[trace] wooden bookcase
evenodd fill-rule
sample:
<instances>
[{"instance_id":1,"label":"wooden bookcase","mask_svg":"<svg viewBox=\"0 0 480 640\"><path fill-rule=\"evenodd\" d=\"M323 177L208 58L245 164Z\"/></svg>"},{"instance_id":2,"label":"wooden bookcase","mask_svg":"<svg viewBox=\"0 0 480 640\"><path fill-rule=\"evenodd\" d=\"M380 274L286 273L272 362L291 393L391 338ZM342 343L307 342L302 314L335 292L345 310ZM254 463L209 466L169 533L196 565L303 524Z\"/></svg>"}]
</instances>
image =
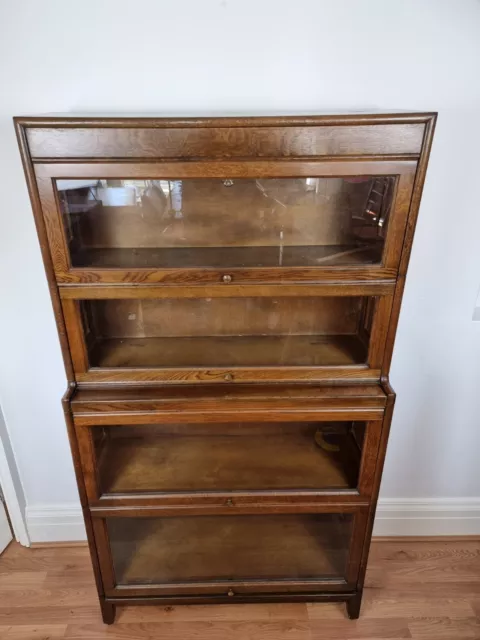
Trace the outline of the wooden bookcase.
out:
<instances>
[{"instance_id":1,"label":"wooden bookcase","mask_svg":"<svg viewBox=\"0 0 480 640\"><path fill-rule=\"evenodd\" d=\"M63 404L104 622L113 623L116 605L138 603L166 604L277 601L345 601L350 618L358 617L375 510L395 396L388 375L408 262L435 122L435 113L297 117L185 119L139 118L16 118L15 122L62 347L69 386Z\"/></svg>"}]
</instances>

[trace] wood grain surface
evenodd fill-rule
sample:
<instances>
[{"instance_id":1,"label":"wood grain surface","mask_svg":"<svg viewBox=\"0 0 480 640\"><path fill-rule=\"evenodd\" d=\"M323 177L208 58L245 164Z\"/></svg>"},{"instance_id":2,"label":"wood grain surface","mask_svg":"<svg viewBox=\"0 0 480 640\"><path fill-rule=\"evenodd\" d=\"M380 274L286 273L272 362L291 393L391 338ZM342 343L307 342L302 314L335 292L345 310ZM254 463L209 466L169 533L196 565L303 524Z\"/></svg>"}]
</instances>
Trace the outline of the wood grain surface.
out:
<instances>
[{"instance_id":1,"label":"wood grain surface","mask_svg":"<svg viewBox=\"0 0 480 640\"><path fill-rule=\"evenodd\" d=\"M165 640L225 640L260 638L267 640L350 640L411 638L415 640L472 640L480 637L480 540L447 540L373 542L367 574L360 620L347 620L342 603L307 604L298 602L278 604L207 605L135 607L119 608L115 625L109 628L102 623L87 547L53 547L27 550L14 542L0 558L0 639L5 640L61 639L129 640L161 638Z\"/></svg>"},{"instance_id":2,"label":"wood grain surface","mask_svg":"<svg viewBox=\"0 0 480 640\"><path fill-rule=\"evenodd\" d=\"M372 554L362 621L350 623L334 602L345 602L349 617L358 619L377 499L395 395L387 380L405 279L436 117L436 113L302 117L202 119L102 118L14 119L58 328L69 386L63 404L103 621L111 625L121 594L119 624L110 630L103 627L96 604L86 549L26 550L13 546L0 561L0 638L150 638L163 637L202 638L297 638L474 638L478 635L478 544L467 542L457 551L443 542L433 548L383 546L386 556ZM99 496L92 459L92 427L114 425L116 430L175 422L219 425L237 418L241 409L243 421L277 422L362 420L369 423L359 474L358 491L310 497L297 490L295 501L281 502L273 488L235 500L219 491L214 500L195 492L181 497L152 499L146 490L140 502ZM309 521L308 514L353 514L350 552L343 580L301 593L291 564L280 588L265 579L259 592L212 592L209 585L199 593L143 593L141 586L122 591L115 587L106 518L181 517L186 509L191 516L271 515L296 523ZM88 222L78 235L78 202L55 187L55 179L183 180L188 228L177 223L165 230L149 210L154 193L146 193L146 207L114 212L100 197L103 227ZM305 212L305 199L279 207L257 193L257 186L293 189L292 178L313 178L331 200L320 222L316 208ZM354 263L344 264L345 222L359 240L383 239L382 261L357 254ZM286 383L382 388L381 396L370 393L305 395L303 390L277 398ZM358 211L357 202L345 207L346 194L357 193L366 176L376 176L360 216L335 215L338 210ZM140 386L182 387L184 398L156 396L146 399ZM234 388L253 383L270 389L270 397L237 397ZM121 398L106 397L92 387L101 383L117 392L130 383L135 390ZM372 238L363 217L390 210ZM210 186L221 182L221 199L215 187L214 209L198 210L198 195L211 200ZM298 548L279 555L291 563L307 546L300 540ZM216 394L198 397L194 386L217 387ZM176 353L166 352L164 336L175 337ZM331 263L325 252L336 246L341 263ZM123 608L128 604L157 604L150 611ZM258 314L244 314L250 299L257 299ZM133 245L142 252L125 261L124 251ZM192 245L199 251L184 263L184 249ZM359 306L348 298L371 296ZM242 608L231 606L232 596L246 604ZM158 263L159 246L169 249ZM229 339L241 335L241 349ZM228 606L203 608L207 601ZM162 324L170 306L169 328ZM199 305L203 313L186 313Z\"/></svg>"}]
</instances>

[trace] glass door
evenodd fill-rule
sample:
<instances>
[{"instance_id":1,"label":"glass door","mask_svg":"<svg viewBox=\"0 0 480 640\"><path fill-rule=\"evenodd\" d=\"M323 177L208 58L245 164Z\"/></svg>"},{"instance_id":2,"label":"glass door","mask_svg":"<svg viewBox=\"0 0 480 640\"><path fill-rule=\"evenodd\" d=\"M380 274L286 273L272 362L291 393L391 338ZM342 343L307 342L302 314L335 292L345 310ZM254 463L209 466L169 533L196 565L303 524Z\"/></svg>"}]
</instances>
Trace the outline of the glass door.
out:
<instances>
[{"instance_id":1,"label":"glass door","mask_svg":"<svg viewBox=\"0 0 480 640\"><path fill-rule=\"evenodd\" d=\"M260 593L345 591L354 588L361 551L361 539L356 529L365 527L365 513L357 510L344 513L331 512L311 513L263 513L243 515L185 515L133 517L110 516L105 518L94 518L95 537L99 548L104 549L110 560L101 565L106 596L164 595L199 595L207 593L228 597L235 601L235 596Z\"/></svg>"},{"instance_id":2,"label":"glass door","mask_svg":"<svg viewBox=\"0 0 480 640\"><path fill-rule=\"evenodd\" d=\"M150 282L193 282L223 283L251 281L273 282L319 280L332 270L340 277L352 269L371 278L393 273L398 264L416 166L414 162L288 161L265 163L238 161L227 165L205 161L186 163L149 163L133 165L36 165L44 214L59 281Z\"/></svg>"},{"instance_id":3,"label":"glass door","mask_svg":"<svg viewBox=\"0 0 480 640\"><path fill-rule=\"evenodd\" d=\"M312 295L316 290L308 290L309 295L302 295L296 287L285 293L283 287L260 291L253 287L221 290L234 295L209 295L203 288L194 291L177 289L179 297L167 297L163 294L173 294L172 289L157 291L161 297L135 297L145 295L145 290L132 288L128 293L133 297L117 297L126 294L126 289L120 287L108 294L116 297L96 298L104 291L90 286L77 290L64 290L63 306L75 369L81 381L107 381L118 376L126 380L198 381L219 380L234 381L290 379L316 379L329 375L336 377L376 377L382 359L392 295L360 295L366 291L374 293L390 289L375 284L369 287L326 288L336 295ZM90 299L67 297L85 295L94 296ZM351 290L358 295L347 295Z\"/></svg>"},{"instance_id":4,"label":"glass door","mask_svg":"<svg viewBox=\"0 0 480 640\"><path fill-rule=\"evenodd\" d=\"M336 178L224 179L130 180L126 179L60 180L55 181L72 266L83 268L161 269L176 268L219 268L225 270L241 267L306 267L381 264L396 183L394 176L357 176Z\"/></svg>"},{"instance_id":5,"label":"glass door","mask_svg":"<svg viewBox=\"0 0 480 640\"><path fill-rule=\"evenodd\" d=\"M302 492L301 500L308 494L371 495L371 480L368 471L377 452L381 421L300 421L282 422L236 421L208 423L203 422L142 424L139 416L137 422L79 428L78 433L89 501L93 504L105 503L107 497L114 506L127 496L129 503L138 503L146 495L160 503L168 493L170 503L183 494L194 493L218 495L218 504L240 504L243 495L275 493L277 499Z\"/></svg>"}]
</instances>

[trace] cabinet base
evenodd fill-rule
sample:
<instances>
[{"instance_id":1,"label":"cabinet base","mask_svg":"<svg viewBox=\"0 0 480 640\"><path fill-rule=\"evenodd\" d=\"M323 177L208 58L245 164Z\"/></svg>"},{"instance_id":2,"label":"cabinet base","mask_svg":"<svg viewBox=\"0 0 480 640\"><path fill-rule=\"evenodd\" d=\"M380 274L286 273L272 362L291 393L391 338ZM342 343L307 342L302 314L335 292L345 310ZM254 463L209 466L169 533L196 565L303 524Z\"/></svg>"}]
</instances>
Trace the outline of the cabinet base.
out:
<instances>
[{"instance_id":1,"label":"cabinet base","mask_svg":"<svg viewBox=\"0 0 480 640\"><path fill-rule=\"evenodd\" d=\"M105 624L113 624L115 617L115 610L117 605L131 606L148 605L165 606L195 604L231 604L254 603L313 602L345 602L348 616L351 620L359 617L360 608L362 596L362 592L302 594L298 593L282 594L246 594L230 597L211 595L171 596L157 596L106 598L101 600L102 617Z\"/></svg>"}]
</instances>

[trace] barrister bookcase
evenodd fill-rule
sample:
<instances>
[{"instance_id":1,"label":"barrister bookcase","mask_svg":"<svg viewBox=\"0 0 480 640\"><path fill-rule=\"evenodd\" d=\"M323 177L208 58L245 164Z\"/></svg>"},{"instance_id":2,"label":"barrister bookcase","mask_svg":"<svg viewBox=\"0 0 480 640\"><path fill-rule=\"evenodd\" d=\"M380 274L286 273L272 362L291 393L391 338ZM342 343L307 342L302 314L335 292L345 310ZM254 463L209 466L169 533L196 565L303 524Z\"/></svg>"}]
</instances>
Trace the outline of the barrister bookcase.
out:
<instances>
[{"instance_id":1,"label":"barrister bookcase","mask_svg":"<svg viewBox=\"0 0 480 640\"><path fill-rule=\"evenodd\" d=\"M170 119L158 118L15 118L15 122L69 382L63 403L103 619L112 624L116 605L304 601L345 601L349 617L358 618L374 517L395 395L389 383L389 369L409 258L435 121L432 112L300 117Z\"/></svg>"}]
</instances>

